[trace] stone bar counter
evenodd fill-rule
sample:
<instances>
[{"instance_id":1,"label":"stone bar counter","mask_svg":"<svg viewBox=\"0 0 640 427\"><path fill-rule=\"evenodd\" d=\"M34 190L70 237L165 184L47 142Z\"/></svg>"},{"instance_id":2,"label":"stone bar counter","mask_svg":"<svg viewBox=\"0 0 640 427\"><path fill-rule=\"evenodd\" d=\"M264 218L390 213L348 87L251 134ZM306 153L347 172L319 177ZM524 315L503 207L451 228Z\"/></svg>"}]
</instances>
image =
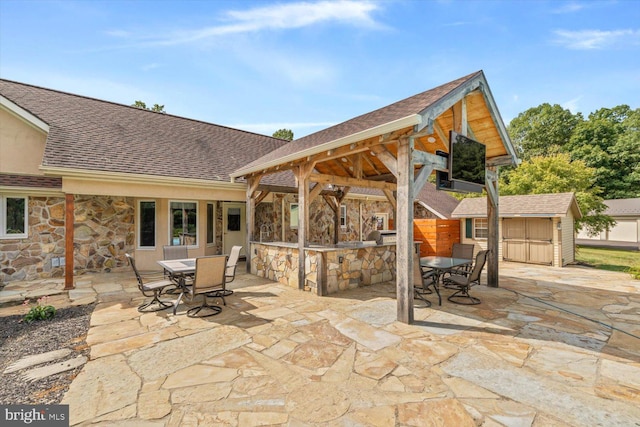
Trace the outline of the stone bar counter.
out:
<instances>
[{"instance_id":1,"label":"stone bar counter","mask_svg":"<svg viewBox=\"0 0 640 427\"><path fill-rule=\"evenodd\" d=\"M321 295L327 295L354 288L396 280L396 243L377 245L373 242L343 242L333 246L310 245L305 248L305 281L303 289ZM251 243L251 273L286 285L298 290L298 247L297 243L279 242L255 242Z\"/></svg>"}]
</instances>

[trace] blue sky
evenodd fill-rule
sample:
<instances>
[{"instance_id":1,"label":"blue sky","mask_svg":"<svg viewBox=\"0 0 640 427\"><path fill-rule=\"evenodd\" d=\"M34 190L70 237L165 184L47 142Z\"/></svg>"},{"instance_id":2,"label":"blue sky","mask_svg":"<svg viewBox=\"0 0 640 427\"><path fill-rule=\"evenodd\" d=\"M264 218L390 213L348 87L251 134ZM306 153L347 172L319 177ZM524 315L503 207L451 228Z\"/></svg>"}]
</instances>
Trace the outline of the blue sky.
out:
<instances>
[{"instance_id":1,"label":"blue sky","mask_svg":"<svg viewBox=\"0 0 640 427\"><path fill-rule=\"evenodd\" d=\"M168 113L271 135L278 128L292 128L297 138L482 69L485 73L505 124L527 109L548 101L587 115L598 108L627 104L634 108L640 107L640 2L632 0L606 1L359 1L167 1L31 1L0 0L0 77L125 104L140 100L148 104L164 104Z\"/></svg>"}]
</instances>

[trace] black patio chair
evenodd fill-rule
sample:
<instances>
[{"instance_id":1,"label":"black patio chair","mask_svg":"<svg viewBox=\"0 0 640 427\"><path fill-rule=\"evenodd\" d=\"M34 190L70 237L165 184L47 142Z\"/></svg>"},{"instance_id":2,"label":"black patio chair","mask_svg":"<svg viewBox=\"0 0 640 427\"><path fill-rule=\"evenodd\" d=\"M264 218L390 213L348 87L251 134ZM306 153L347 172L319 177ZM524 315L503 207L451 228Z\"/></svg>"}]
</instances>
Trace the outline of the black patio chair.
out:
<instances>
[{"instance_id":1,"label":"black patio chair","mask_svg":"<svg viewBox=\"0 0 640 427\"><path fill-rule=\"evenodd\" d=\"M175 286L175 283L170 280L163 280L144 283L143 280L136 267L134 258L129 254L125 254L133 270L137 280L139 289L144 296L149 297L153 297L151 301L141 304L138 308L138 312L153 312L162 310L170 307L174 304L172 302L164 301L159 298L162 292L166 287ZM156 307L150 309L148 308L156 305Z\"/></svg>"},{"instance_id":2,"label":"black patio chair","mask_svg":"<svg viewBox=\"0 0 640 427\"><path fill-rule=\"evenodd\" d=\"M452 275L445 279L444 282L449 288L459 289L447 298L448 300L454 303L466 305L475 305L480 304L481 301L477 298L469 295L469 291L470 287L480 283L480 279L481 273L486 261L488 250L484 250L477 253L475 263L469 275Z\"/></svg>"}]
</instances>

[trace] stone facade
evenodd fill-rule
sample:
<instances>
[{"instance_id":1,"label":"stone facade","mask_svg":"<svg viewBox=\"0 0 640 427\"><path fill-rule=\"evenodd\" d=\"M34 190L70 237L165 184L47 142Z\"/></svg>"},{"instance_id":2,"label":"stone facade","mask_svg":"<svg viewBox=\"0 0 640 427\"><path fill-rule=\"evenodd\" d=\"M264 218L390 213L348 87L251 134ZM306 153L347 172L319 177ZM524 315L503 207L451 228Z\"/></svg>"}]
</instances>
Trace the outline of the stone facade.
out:
<instances>
[{"instance_id":1,"label":"stone facade","mask_svg":"<svg viewBox=\"0 0 640 427\"><path fill-rule=\"evenodd\" d=\"M75 271L109 271L115 268L128 266L125 253L134 251L135 239L135 205L134 198L110 196L75 196L74 252L75 256L74 267Z\"/></svg>"},{"instance_id":2,"label":"stone facade","mask_svg":"<svg viewBox=\"0 0 640 427\"><path fill-rule=\"evenodd\" d=\"M256 206L256 240L260 240L260 229L265 230L264 241L274 241L297 242L298 236L297 229L291 229L288 225L290 221L290 203L297 203L297 195L291 194L276 193L272 202L262 202ZM363 240L373 230L374 224L372 217L377 213L387 213L391 219L394 213L389 201L376 201L346 198L342 203L347 209L346 227L339 229L339 242ZM310 208L309 220L311 225L308 240L312 243L322 245L329 245L334 243L334 212L322 197L318 197L311 203ZM285 226L284 238L282 228L283 222ZM359 233L362 226L362 235Z\"/></svg>"},{"instance_id":3,"label":"stone facade","mask_svg":"<svg viewBox=\"0 0 640 427\"><path fill-rule=\"evenodd\" d=\"M396 260L395 245L383 245L357 248L339 248L332 250L319 251L311 249L306 250L305 263L305 283L304 290L313 292L319 295L331 294L361 286L367 286L396 280ZM255 252L251 259L253 273L260 277L264 277L296 289L298 289L298 248L255 243L253 247ZM326 289L317 289L324 286L319 281L320 276L326 277ZM319 265L324 271L318 273Z\"/></svg>"},{"instance_id":4,"label":"stone facade","mask_svg":"<svg viewBox=\"0 0 640 427\"><path fill-rule=\"evenodd\" d=\"M15 280L32 280L40 278L63 277L63 268L52 266L52 259L64 256L65 248L65 231L64 227L65 207L65 200L61 197L29 197L28 206L28 239L6 239L0 240L0 282L3 283Z\"/></svg>"},{"instance_id":5,"label":"stone facade","mask_svg":"<svg viewBox=\"0 0 640 427\"><path fill-rule=\"evenodd\" d=\"M75 196L74 259L74 268L75 272L96 271L109 271L114 268L127 266L125 253L134 249L134 205L134 199L125 197L95 196ZM25 239L0 240L0 283L18 280L31 280L64 276L64 266L53 266L56 261L59 265L65 256L65 199L61 197L38 197L30 196L29 201L29 237Z\"/></svg>"}]
</instances>

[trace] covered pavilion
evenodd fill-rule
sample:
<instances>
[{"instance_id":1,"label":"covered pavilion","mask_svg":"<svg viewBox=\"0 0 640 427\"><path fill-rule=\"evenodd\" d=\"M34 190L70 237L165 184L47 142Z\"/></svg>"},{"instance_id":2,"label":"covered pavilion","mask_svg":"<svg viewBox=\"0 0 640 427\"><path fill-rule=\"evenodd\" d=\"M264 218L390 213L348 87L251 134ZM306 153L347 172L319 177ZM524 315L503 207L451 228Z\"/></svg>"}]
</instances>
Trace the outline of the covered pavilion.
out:
<instances>
[{"instance_id":1,"label":"covered pavilion","mask_svg":"<svg viewBox=\"0 0 640 427\"><path fill-rule=\"evenodd\" d=\"M247 183L247 249L255 238L255 206L270 192L269 179L287 171L292 172L296 179L299 208L298 239L299 258L298 262L299 286L303 286L305 270L304 247L308 245L309 207L312 200L322 194L335 209L339 209L341 199L354 187L381 190L395 209L395 224L397 232L396 263L397 320L406 323L413 323L413 271L414 266L413 223L413 201L433 171L448 171L447 158L435 152L449 153L449 132L454 131L478 141L486 146L486 179L489 258L487 264L488 286L498 287L498 166L517 164L517 157L483 72L478 71L471 74L323 130L296 140L273 151L231 174L232 180L245 179Z\"/></svg>"}]
</instances>

